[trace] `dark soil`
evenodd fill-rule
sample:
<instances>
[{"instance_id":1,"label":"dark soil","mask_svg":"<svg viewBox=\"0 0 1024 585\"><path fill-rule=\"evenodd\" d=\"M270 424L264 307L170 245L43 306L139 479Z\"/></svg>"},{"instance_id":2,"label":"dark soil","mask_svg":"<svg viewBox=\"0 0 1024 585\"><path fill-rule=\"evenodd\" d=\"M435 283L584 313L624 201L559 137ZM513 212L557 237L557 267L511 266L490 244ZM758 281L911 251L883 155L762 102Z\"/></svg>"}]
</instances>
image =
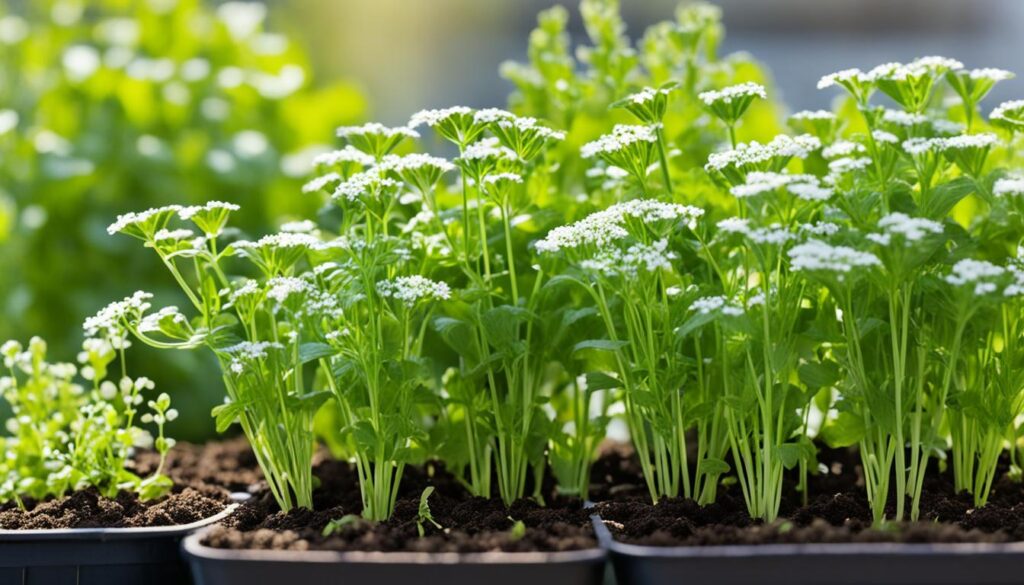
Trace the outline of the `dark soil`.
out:
<instances>
[{"instance_id":1,"label":"dark soil","mask_svg":"<svg viewBox=\"0 0 1024 585\"><path fill-rule=\"evenodd\" d=\"M406 467L393 518L387 522L373 523L354 518L329 536L323 536L323 529L332 520L360 513L362 509L355 472L348 463L326 460L316 466L315 473L321 483L314 493L314 511L298 509L285 513L281 511L266 493L243 505L227 520L209 533L204 543L217 548L247 548L301 550L458 552L505 551L509 552L574 550L597 547L588 516L578 500L551 499L545 507L531 500L520 500L507 509L499 499L472 497L440 464L429 464L424 468ZM417 524L420 496L427 485L436 488L428 500L432 517L442 528L423 522L424 537L420 538ZM522 522L526 530L519 536L512 532L516 520Z\"/></svg>"},{"instance_id":2,"label":"dark soil","mask_svg":"<svg viewBox=\"0 0 1024 585\"><path fill-rule=\"evenodd\" d=\"M245 437L240 436L222 441L198 445L178 442L170 452L165 463L164 472L179 486L187 486L207 494L212 489L221 494L236 492L257 493L266 488L262 473ZM152 473L160 461L156 452L143 452L135 456L134 471L142 476Z\"/></svg>"},{"instance_id":3,"label":"dark soil","mask_svg":"<svg viewBox=\"0 0 1024 585\"><path fill-rule=\"evenodd\" d=\"M154 502L141 502L135 493L122 491L113 499L103 497L94 489L79 490L63 497L39 503L25 511L14 507L0 512L0 528L11 530L75 528L121 528L181 525L201 520L217 514L225 508L225 503L221 500L210 498L191 488L185 489Z\"/></svg>"},{"instance_id":4,"label":"dark soil","mask_svg":"<svg viewBox=\"0 0 1024 585\"><path fill-rule=\"evenodd\" d=\"M262 475L244 438L199 446L182 443L175 446L168 455L164 471L175 483L171 495L155 501L143 502L133 493L123 491L113 499L102 496L94 489L81 490L62 497L41 502L26 500L24 511L11 502L0 506L0 529L14 530L72 528L119 528L181 525L204 519L223 511L233 492L262 489ZM152 474L159 462L159 456L152 452L138 453L130 467L141 476Z\"/></svg>"},{"instance_id":5,"label":"dark soil","mask_svg":"<svg viewBox=\"0 0 1024 585\"><path fill-rule=\"evenodd\" d=\"M959 542L1003 542L1024 540L1024 486L1005 477L1005 465L1001 468L987 506L975 509L971 495L955 493L951 472L931 468L922 493L920 522L891 523L881 528L873 527L871 513L864 491L862 471L858 455L854 450L821 448L818 455L828 472L809 476L808 503L804 505L792 474L785 482L779 520L768 524L752 520L748 514L738 485L723 486L715 503L704 507L684 498L665 498L653 506L638 471L639 464L630 461L629 453L619 448L596 464L594 479L601 482L603 473L625 484L638 484L642 489L630 489L618 494L608 489L597 509L617 540L634 544L658 546L689 546L745 544L870 542L944 543ZM889 496L890 506L894 507L894 496Z\"/></svg>"}]
</instances>

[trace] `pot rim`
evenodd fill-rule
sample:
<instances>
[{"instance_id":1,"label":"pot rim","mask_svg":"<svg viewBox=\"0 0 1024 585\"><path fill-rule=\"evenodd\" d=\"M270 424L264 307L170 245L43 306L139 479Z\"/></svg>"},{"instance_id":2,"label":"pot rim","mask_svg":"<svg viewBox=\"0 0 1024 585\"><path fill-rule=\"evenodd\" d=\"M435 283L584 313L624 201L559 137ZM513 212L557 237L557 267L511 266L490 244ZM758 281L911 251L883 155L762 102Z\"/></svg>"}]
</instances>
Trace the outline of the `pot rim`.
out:
<instances>
[{"instance_id":1,"label":"pot rim","mask_svg":"<svg viewBox=\"0 0 1024 585\"><path fill-rule=\"evenodd\" d=\"M268 561L278 563L328 563L373 565L378 564L407 564L412 565L435 564L570 564L590 562L603 562L608 554L599 541L594 548L556 552L511 552L495 551L476 553L465 553L451 552L439 553L406 551L386 552L311 550L304 551L286 550L224 549L205 546L201 541L210 528L208 527L188 535L182 542L182 548L187 556L210 561Z\"/></svg>"},{"instance_id":2,"label":"pot rim","mask_svg":"<svg viewBox=\"0 0 1024 585\"><path fill-rule=\"evenodd\" d=\"M198 529L220 521L226 518L237 509L239 503L231 503L215 515L191 523L168 526L162 526L119 528L81 528L16 530L0 529L0 542L6 542L28 540L106 540L142 538L183 535Z\"/></svg>"},{"instance_id":3,"label":"pot rim","mask_svg":"<svg viewBox=\"0 0 1024 585\"><path fill-rule=\"evenodd\" d=\"M616 541L604 521L597 513L591 516L598 542L610 552L637 557L672 558L758 558L796 556L850 556L865 555L888 556L916 556L939 555L963 556L974 555L1024 555L1024 542L988 543L909 543L889 542L867 543L814 543L792 544L735 545L679 546L666 547L630 544Z\"/></svg>"}]
</instances>

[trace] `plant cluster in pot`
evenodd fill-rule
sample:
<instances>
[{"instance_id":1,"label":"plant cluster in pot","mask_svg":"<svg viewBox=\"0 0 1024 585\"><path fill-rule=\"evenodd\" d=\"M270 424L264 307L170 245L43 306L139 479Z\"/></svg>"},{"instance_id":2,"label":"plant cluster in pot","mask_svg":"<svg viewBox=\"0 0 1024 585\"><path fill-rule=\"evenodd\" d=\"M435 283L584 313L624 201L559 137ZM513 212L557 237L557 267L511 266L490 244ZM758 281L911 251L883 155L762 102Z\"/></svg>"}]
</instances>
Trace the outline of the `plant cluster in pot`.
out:
<instances>
[{"instance_id":1,"label":"plant cluster in pot","mask_svg":"<svg viewBox=\"0 0 1024 585\"><path fill-rule=\"evenodd\" d=\"M165 460L175 441L164 434L166 424L178 416L166 392L151 398L143 395L155 388L151 379L129 377L125 360L128 343L122 330L102 314L88 323L89 335L78 358L79 364L47 362L47 343L35 337L25 346L10 340L0 347L6 375L0 378L0 393L12 412L5 425L10 435L0 440L5 456L0 466L0 576L13 582L78 583L178 583L188 578L177 549L184 534L227 517L233 507L226 491L194 489L176 485L165 473ZM130 470L133 450L139 448L152 448L159 462L144 478ZM141 425L153 425L156 438Z\"/></svg>"}]
</instances>

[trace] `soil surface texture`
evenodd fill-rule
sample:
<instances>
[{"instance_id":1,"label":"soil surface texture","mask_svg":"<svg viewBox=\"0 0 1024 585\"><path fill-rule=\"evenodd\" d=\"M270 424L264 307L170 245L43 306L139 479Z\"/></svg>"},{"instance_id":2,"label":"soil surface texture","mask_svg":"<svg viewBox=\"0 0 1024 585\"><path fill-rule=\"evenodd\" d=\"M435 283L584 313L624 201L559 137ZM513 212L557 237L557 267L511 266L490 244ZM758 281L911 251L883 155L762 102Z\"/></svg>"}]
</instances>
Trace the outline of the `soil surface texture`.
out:
<instances>
[{"instance_id":1,"label":"soil surface texture","mask_svg":"<svg viewBox=\"0 0 1024 585\"><path fill-rule=\"evenodd\" d=\"M123 491L113 498L104 497L94 489L79 490L58 498L37 502L26 498L24 511L13 502L0 506L0 529L14 530L76 528L125 528L181 525L198 521L221 512L230 501L230 493L242 491L257 491L263 488L263 479L251 450L242 437L200 446L183 443L176 445L169 453L163 470L175 483L171 495L154 501L142 502L134 493ZM133 471L143 477L152 473L160 462L156 452L140 452L130 464Z\"/></svg>"},{"instance_id":2,"label":"soil surface texture","mask_svg":"<svg viewBox=\"0 0 1024 585\"><path fill-rule=\"evenodd\" d=\"M348 463L324 459L313 470L320 482L314 493L314 510L296 509L284 514L266 492L241 506L229 519L211 530L203 543L216 548L253 549L363 551L472 552L503 551L509 552L578 550L597 546L587 513L578 500L550 498L546 507L525 498L506 508L498 498L473 497L439 464L406 468L392 520L373 524L357 517L362 508L355 471ZM440 528L428 521L418 522L420 497L427 485L436 488L428 500L431 516ZM331 521L345 518L331 535L325 536L324 529ZM418 535L421 524L425 536Z\"/></svg>"},{"instance_id":3,"label":"soil surface texture","mask_svg":"<svg viewBox=\"0 0 1024 585\"><path fill-rule=\"evenodd\" d=\"M594 489L594 499L605 499L597 505L597 510L617 540L633 544L660 546L750 545L788 543L893 542L919 543L1004 542L1024 540L1024 485L1006 477L1006 465L1001 465L988 505L976 508L969 493L955 493L951 470L931 468L923 488L919 522L891 523L880 528L872 526L872 515L865 496L861 463L855 450L820 448L818 456L823 471L809 476L807 504L797 490L795 473L788 474L784 487L779 519L771 524L753 520L747 513L741 491L737 485L721 486L715 503L705 506L684 498L664 498L653 506L639 472L639 465L626 448L620 447L605 453L594 469L593 477L598 483L610 479L625 488ZM888 516L894 515L895 496L890 494Z\"/></svg>"}]
</instances>

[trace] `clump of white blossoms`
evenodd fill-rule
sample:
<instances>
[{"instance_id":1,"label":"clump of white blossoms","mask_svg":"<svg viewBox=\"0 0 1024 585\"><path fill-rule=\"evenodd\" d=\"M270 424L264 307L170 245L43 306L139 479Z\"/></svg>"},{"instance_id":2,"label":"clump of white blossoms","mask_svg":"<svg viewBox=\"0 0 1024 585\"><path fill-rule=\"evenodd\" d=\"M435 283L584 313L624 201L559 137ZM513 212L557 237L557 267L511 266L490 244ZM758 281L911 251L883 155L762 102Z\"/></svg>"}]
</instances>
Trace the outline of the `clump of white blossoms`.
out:
<instances>
[{"instance_id":1,"label":"clump of white blossoms","mask_svg":"<svg viewBox=\"0 0 1024 585\"><path fill-rule=\"evenodd\" d=\"M422 300L446 300L450 298L451 292L448 284L443 282L435 281L419 275L402 276L389 280L382 280L377 283L377 291L380 296L386 298L393 298L410 307Z\"/></svg>"},{"instance_id":2,"label":"clump of white blossoms","mask_svg":"<svg viewBox=\"0 0 1024 585\"><path fill-rule=\"evenodd\" d=\"M152 294L144 291L138 291L120 301L111 302L93 316L86 318L83 324L83 329L86 335L90 337L101 335L105 337L120 338L123 327L122 322L134 316L143 314L151 308ZM122 339L114 339L119 342Z\"/></svg>"},{"instance_id":3,"label":"clump of white blossoms","mask_svg":"<svg viewBox=\"0 0 1024 585\"><path fill-rule=\"evenodd\" d=\"M357 149L350 145L347 145L341 149L331 151L322 153L313 158L312 162L315 167L324 166L334 166L345 163L355 163L364 166L370 166L374 164L375 160L373 157ZM348 127L345 132L349 132Z\"/></svg>"},{"instance_id":4,"label":"clump of white blossoms","mask_svg":"<svg viewBox=\"0 0 1024 585\"><path fill-rule=\"evenodd\" d=\"M957 287L971 287L974 295L980 296L997 292L998 285L996 281L1006 273L1006 269L986 261L971 259L962 259L953 266L950 273L943 278L946 282Z\"/></svg>"},{"instance_id":5,"label":"clump of white blossoms","mask_svg":"<svg viewBox=\"0 0 1024 585\"><path fill-rule=\"evenodd\" d=\"M1024 196L1024 178L1003 178L997 180L994 185L993 190L994 195L999 196Z\"/></svg>"},{"instance_id":6,"label":"clump of white blossoms","mask_svg":"<svg viewBox=\"0 0 1024 585\"><path fill-rule=\"evenodd\" d=\"M744 184L733 186L729 191L737 198L746 198L781 189L785 189L800 199L807 201L823 201L829 199L833 193L832 189L821 186L818 178L812 175L768 172L755 171L748 174Z\"/></svg>"},{"instance_id":7,"label":"clump of white blossoms","mask_svg":"<svg viewBox=\"0 0 1024 585\"><path fill-rule=\"evenodd\" d=\"M833 159L843 157L848 157L852 155L866 152L866 147L860 143L847 140L837 140L822 150L822 156L826 159Z\"/></svg>"},{"instance_id":8,"label":"clump of white blossoms","mask_svg":"<svg viewBox=\"0 0 1024 585\"><path fill-rule=\"evenodd\" d=\"M614 127L612 132L582 146L580 155L584 158L592 158L599 155L617 153L638 142L645 142L653 145L658 140L655 128L651 126L618 124Z\"/></svg>"},{"instance_id":9,"label":"clump of white blossoms","mask_svg":"<svg viewBox=\"0 0 1024 585\"><path fill-rule=\"evenodd\" d=\"M743 308L725 297L720 295L704 297L694 300L690 306L690 310L701 314L705 314L719 313L730 316L740 316L744 314Z\"/></svg>"},{"instance_id":10,"label":"clump of white blossoms","mask_svg":"<svg viewBox=\"0 0 1024 585\"><path fill-rule=\"evenodd\" d=\"M881 265L878 257L871 253L858 250L845 246L834 246L817 239L811 239L790 249L788 253L791 261L791 268L795 271L818 271L842 274L848 273L857 268L864 268Z\"/></svg>"},{"instance_id":11,"label":"clump of white blossoms","mask_svg":"<svg viewBox=\"0 0 1024 585\"><path fill-rule=\"evenodd\" d=\"M1024 100L1013 100L1002 103L991 111L989 118L991 122L1006 126L1013 128L1024 128Z\"/></svg>"},{"instance_id":12,"label":"clump of white blossoms","mask_svg":"<svg viewBox=\"0 0 1024 585\"><path fill-rule=\"evenodd\" d=\"M651 244L636 243L623 250L619 248L602 249L591 258L581 261L580 266L584 269L599 273L608 277L636 277L641 270L651 273L661 270L670 270L673 262L678 256L668 249L668 239L660 239Z\"/></svg>"},{"instance_id":13,"label":"clump of white blossoms","mask_svg":"<svg viewBox=\"0 0 1024 585\"><path fill-rule=\"evenodd\" d=\"M830 172L835 175L840 175L859 170L863 170L871 166L872 160L867 157L844 157L832 161L828 164Z\"/></svg>"},{"instance_id":14,"label":"clump of white blossoms","mask_svg":"<svg viewBox=\"0 0 1024 585\"><path fill-rule=\"evenodd\" d=\"M728 167L744 168L749 167L758 167L765 164L774 162L782 164L792 158L806 159L810 153L822 147L819 139L813 136L805 134L793 137L786 135L779 135L767 144L762 144L756 141L748 143L740 143L733 149L711 154L705 167L706 170L722 170Z\"/></svg>"},{"instance_id":15,"label":"clump of white blossoms","mask_svg":"<svg viewBox=\"0 0 1024 585\"><path fill-rule=\"evenodd\" d=\"M391 178L382 176L376 168L370 169L353 175L337 185L332 195L334 199L343 199L349 202L354 202L365 196L376 197L385 192L396 189L400 186L398 182Z\"/></svg>"},{"instance_id":16,"label":"clump of white blossoms","mask_svg":"<svg viewBox=\"0 0 1024 585\"><path fill-rule=\"evenodd\" d=\"M905 245L909 246L929 236L944 234L944 229L941 223L929 219L909 216L900 212L894 212L883 217L877 222L881 233L875 233L867 234L867 238L874 242L884 246L889 245L893 237L897 236L903 239Z\"/></svg>"},{"instance_id":17,"label":"clump of white blossoms","mask_svg":"<svg viewBox=\"0 0 1024 585\"><path fill-rule=\"evenodd\" d=\"M446 121L455 116L463 116L474 115L474 111L471 108L463 106L454 106L449 108L437 109L425 109L415 113L410 117L409 128L416 128L423 125L434 127ZM484 110L487 111L495 111L493 110Z\"/></svg>"},{"instance_id":18,"label":"clump of white blossoms","mask_svg":"<svg viewBox=\"0 0 1024 585\"><path fill-rule=\"evenodd\" d=\"M719 102L730 103L737 99L757 97L763 99L767 99L766 89L763 85L752 82L747 82L740 84L727 87L720 90L715 90L703 92L698 95L699 99L709 106Z\"/></svg>"},{"instance_id":19,"label":"clump of white blossoms","mask_svg":"<svg viewBox=\"0 0 1024 585\"><path fill-rule=\"evenodd\" d=\"M905 127L911 127L917 125L922 125L929 122L929 118L923 114L913 113L903 110L885 109L882 117L882 121L887 123Z\"/></svg>"},{"instance_id":20,"label":"clump of white blossoms","mask_svg":"<svg viewBox=\"0 0 1024 585\"><path fill-rule=\"evenodd\" d=\"M443 173L453 171L456 167L446 159L421 153L415 153L406 155L386 155L377 166L377 169L383 171L392 171L399 173L421 169L425 167L433 168Z\"/></svg>"},{"instance_id":21,"label":"clump of white blossoms","mask_svg":"<svg viewBox=\"0 0 1024 585\"><path fill-rule=\"evenodd\" d=\"M626 221L631 218L647 224L658 222L670 222L683 223L692 229L698 219L703 216L704 210L696 207L647 199L637 199L616 204L604 210L595 212L572 224L557 227L551 230L545 238L536 242L535 246L538 252L554 253L564 249L574 249L589 246L601 247L613 241L629 237Z\"/></svg>"},{"instance_id":22,"label":"clump of white blossoms","mask_svg":"<svg viewBox=\"0 0 1024 585\"><path fill-rule=\"evenodd\" d=\"M988 148L999 142L998 136L992 133L980 133L978 134L964 134L947 138L937 139L935 144L938 149L945 151L953 150L972 149L972 148L981 149Z\"/></svg>"},{"instance_id":23,"label":"clump of white blossoms","mask_svg":"<svg viewBox=\"0 0 1024 585\"><path fill-rule=\"evenodd\" d=\"M498 160L515 160L517 157L514 151L506 147L501 145L499 140L495 137L486 137L467 146L460 155L459 160L470 161L476 161L489 159Z\"/></svg>"},{"instance_id":24,"label":"clump of white blossoms","mask_svg":"<svg viewBox=\"0 0 1024 585\"><path fill-rule=\"evenodd\" d=\"M672 90L671 88L659 88L645 87L639 91L629 95L625 99L635 104L640 105L646 104L654 100L659 96L668 96Z\"/></svg>"},{"instance_id":25,"label":"clump of white blossoms","mask_svg":"<svg viewBox=\"0 0 1024 585\"><path fill-rule=\"evenodd\" d=\"M255 241L242 240L234 242L232 245L237 249L243 250L258 249L297 248L307 248L312 250L323 249L324 243L320 239L310 234L306 233L283 232L279 233L266 235Z\"/></svg>"},{"instance_id":26,"label":"clump of white blossoms","mask_svg":"<svg viewBox=\"0 0 1024 585\"><path fill-rule=\"evenodd\" d=\"M340 138L350 140L358 137L379 136L389 138L394 138L398 137L407 138L419 138L420 134L410 127L403 126L393 127L389 127L379 123L373 122L357 126L349 126L339 127L336 131L336 135Z\"/></svg>"},{"instance_id":27,"label":"clump of white blossoms","mask_svg":"<svg viewBox=\"0 0 1024 585\"><path fill-rule=\"evenodd\" d=\"M231 356L230 369L233 373L239 375L245 372L246 364L268 358L268 350L280 350L285 349L283 345L277 342L260 341L256 342L244 341L220 350L224 353Z\"/></svg>"},{"instance_id":28,"label":"clump of white blossoms","mask_svg":"<svg viewBox=\"0 0 1024 585\"><path fill-rule=\"evenodd\" d=\"M141 230L144 235L151 235L166 225L166 220L183 208L179 205L170 205L137 212L131 212L119 215L114 222L107 227L107 234L112 235L119 233L124 233L138 237L137 231ZM150 230L148 224L159 222L162 218L164 225L155 225Z\"/></svg>"},{"instance_id":29,"label":"clump of white blossoms","mask_svg":"<svg viewBox=\"0 0 1024 585\"><path fill-rule=\"evenodd\" d=\"M826 110L804 110L795 113L790 116L790 120L835 120L836 116L833 112Z\"/></svg>"}]
</instances>

